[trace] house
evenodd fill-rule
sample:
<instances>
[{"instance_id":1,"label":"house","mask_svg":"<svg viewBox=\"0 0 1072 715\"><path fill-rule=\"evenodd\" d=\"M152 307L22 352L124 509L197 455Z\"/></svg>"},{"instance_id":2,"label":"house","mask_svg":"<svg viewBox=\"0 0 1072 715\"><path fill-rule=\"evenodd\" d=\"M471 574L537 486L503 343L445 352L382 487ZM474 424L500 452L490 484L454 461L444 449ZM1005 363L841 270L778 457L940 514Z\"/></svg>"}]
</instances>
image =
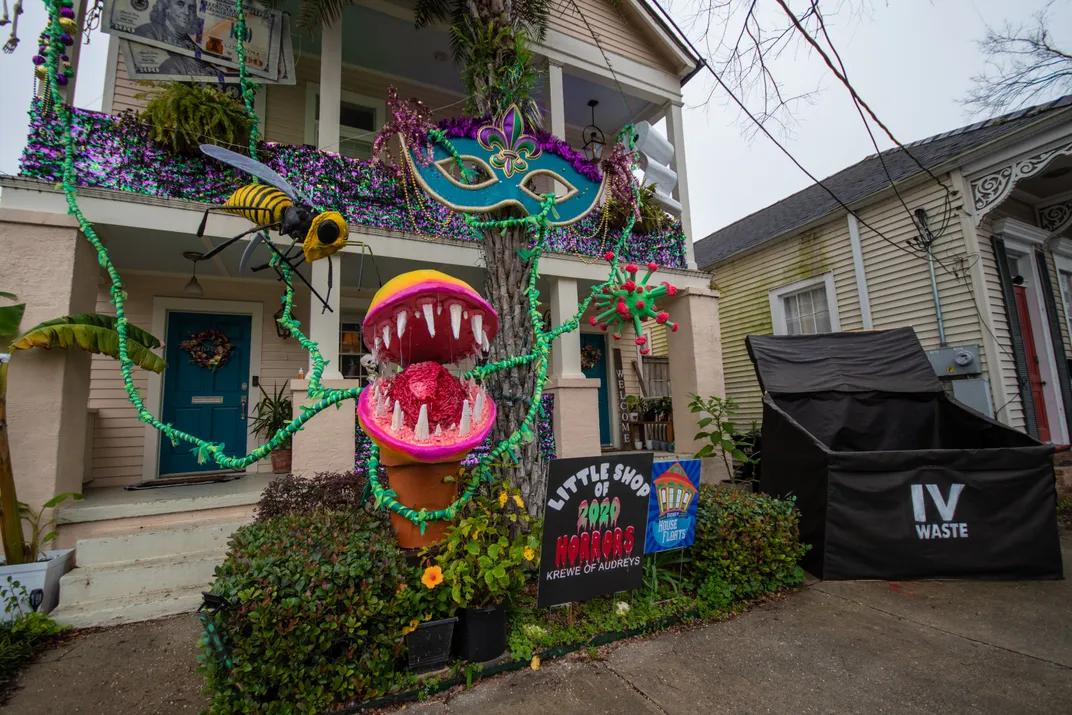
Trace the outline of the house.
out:
<instances>
[{"instance_id":1,"label":"house","mask_svg":"<svg viewBox=\"0 0 1072 715\"><path fill-rule=\"evenodd\" d=\"M1072 390L1069 383L1069 311L1072 295L1072 96L946 132L863 160L822 181L853 212L849 213L816 184L719 230L695 244L698 265L713 273L719 291L726 392L740 403L744 420L761 418L761 393L743 341L750 334L792 334L913 327L948 391L965 404L1045 442L1069 444L1072 415ZM931 261L924 243L931 242Z\"/></svg>"},{"instance_id":2,"label":"house","mask_svg":"<svg viewBox=\"0 0 1072 715\"><path fill-rule=\"evenodd\" d=\"M297 408L305 401L309 355L276 322L283 288L269 272L238 274L239 245L201 262L186 260L250 228L244 218L211 214L203 239L195 235L214 182L202 159L170 156L116 114L143 107L146 88L129 79L117 39L111 36L102 113L80 112L82 172L78 203L105 243L125 283L128 319L162 339L169 368L160 376L137 371L134 380L150 412L243 455L263 440L249 429L248 410L264 390L289 389ZM85 500L60 507L58 546L77 546L77 568L63 579L59 620L82 626L150 617L195 608L232 531L246 520L271 474L267 462L256 463L237 481L163 487L203 474L208 467L137 419L114 360L70 351L20 355L11 368L9 411L14 469L21 500L39 505L60 492L84 492ZM396 275L419 268L437 268L467 281L479 291L483 283L480 248L460 217L382 180L368 161L373 138L387 118L387 89L419 99L441 119L462 114L466 98L445 27L414 30L412 1L358 0L346 6L341 20L313 37L296 30L292 38L296 62L296 84L261 86L254 103L264 138L307 173L332 152L346 156L347 181L336 175L292 176L330 194L349 220L351 245L335 257L331 295L327 260L301 269L334 310L313 309L308 289L297 289L297 316L328 362L325 386L350 387L362 380L360 323L377 287ZM656 235L633 235L631 259L661 263L655 281L669 281L680 289L668 306L682 328L669 339L678 418L688 423L685 393L721 394L716 295L695 265L692 248L682 114L682 88L700 62L651 3L627 0L619 12L608 0L576 0L552 17L545 41L534 49L546 75L540 102L549 131L580 149L584 125L596 124L608 139L627 123L664 120L677 178L673 194L681 214ZM94 252L79 234L60 191L56 139L37 114L19 177L0 177L0 242L7 264L3 288L27 303L25 326L62 314L114 310ZM556 343L546 392L554 397L553 428L559 457L589 454L623 445L619 387L636 391L639 351L630 339L614 343L583 320L583 330L565 335ZM598 216L552 236L553 253L541 262L540 292L548 298L545 315L555 326L572 317L592 286L607 279ZM293 471L300 474L354 469L356 447L354 410L325 410L294 438ZM207 328L226 333L237 369L209 380L192 379L179 343ZM581 344L597 346L599 356L590 370L581 368ZM677 449L695 452L693 440L683 439ZM297 1L281 4L296 18Z\"/></svg>"}]
</instances>

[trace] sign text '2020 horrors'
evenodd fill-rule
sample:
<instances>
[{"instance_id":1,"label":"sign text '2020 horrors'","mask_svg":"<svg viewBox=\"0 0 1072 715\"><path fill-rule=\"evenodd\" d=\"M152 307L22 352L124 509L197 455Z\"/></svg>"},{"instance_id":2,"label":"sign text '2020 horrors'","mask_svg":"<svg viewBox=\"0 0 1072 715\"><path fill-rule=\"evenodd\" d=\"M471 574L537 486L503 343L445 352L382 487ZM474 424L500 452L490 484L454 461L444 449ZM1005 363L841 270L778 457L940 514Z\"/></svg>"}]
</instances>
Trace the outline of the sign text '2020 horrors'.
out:
<instances>
[{"instance_id":1,"label":"sign text '2020 horrors'","mask_svg":"<svg viewBox=\"0 0 1072 715\"><path fill-rule=\"evenodd\" d=\"M550 463L541 556L538 607L548 607L641 587L643 578L643 558L653 458L650 454L610 455L554 460Z\"/></svg>"}]
</instances>

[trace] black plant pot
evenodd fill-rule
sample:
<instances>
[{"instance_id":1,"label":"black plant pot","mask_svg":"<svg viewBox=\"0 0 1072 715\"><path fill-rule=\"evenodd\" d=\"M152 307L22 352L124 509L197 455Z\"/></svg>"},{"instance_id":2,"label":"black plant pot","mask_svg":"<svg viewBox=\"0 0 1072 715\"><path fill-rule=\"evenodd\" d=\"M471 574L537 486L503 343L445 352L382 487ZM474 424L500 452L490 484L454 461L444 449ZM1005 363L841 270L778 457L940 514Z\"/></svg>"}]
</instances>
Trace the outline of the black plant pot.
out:
<instances>
[{"instance_id":1,"label":"black plant pot","mask_svg":"<svg viewBox=\"0 0 1072 715\"><path fill-rule=\"evenodd\" d=\"M503 604L483 608L465 608L459 610L460 621L455 638L456 653L461 659L472 662L486 662L496 659L505 652L507 643L506 610Z\"/></svg>"},{"instance_id":2,"label":"black plant pot","mask_svg":"<svg viewBox=\"0 0 1072 715\"><path fill-rule=\"evenodd\" d=\"M452 617L434 621L423 622L412 632L406 635L406 642L408 654L408 665L410 670L416 672L431 669L444 665L448 660L450 655L453 636L458 618Z\"/></svg>"}]
</instances>

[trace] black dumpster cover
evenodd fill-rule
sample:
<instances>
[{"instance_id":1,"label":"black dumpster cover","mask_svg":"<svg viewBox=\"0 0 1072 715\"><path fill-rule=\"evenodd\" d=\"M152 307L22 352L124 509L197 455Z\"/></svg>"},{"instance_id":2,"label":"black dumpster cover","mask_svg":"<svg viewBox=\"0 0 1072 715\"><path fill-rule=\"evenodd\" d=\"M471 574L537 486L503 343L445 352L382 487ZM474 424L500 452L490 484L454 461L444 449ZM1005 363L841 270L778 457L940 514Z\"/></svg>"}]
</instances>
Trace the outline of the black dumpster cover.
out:
<instances>
[{"instance_id":1,"label":"black dumpster cover","mask_svg":"<svg viewBox=\"0 0 1072 715\"><path fill-rule=\"evenodd\" d=\"M755 365L761 387L770 394L794 394L839 392L942 393L942 387L912 328L898 328L884 331L845 332L811 335L787 336L747 336L746 343L749 355Z\"/></svg>"}]
</instances>

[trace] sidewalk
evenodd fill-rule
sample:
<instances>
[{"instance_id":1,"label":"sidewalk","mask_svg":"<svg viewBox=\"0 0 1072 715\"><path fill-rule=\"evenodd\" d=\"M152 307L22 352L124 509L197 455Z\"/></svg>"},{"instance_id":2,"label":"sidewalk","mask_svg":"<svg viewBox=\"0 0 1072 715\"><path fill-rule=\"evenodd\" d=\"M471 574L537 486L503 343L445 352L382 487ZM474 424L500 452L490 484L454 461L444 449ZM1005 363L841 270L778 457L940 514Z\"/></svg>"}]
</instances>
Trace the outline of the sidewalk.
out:
<instances>
[{"instance_id":1,"label":"sidewalk","mask_svg":"<svg viewBox=\"0 0 1072 715\"><path fill-rule=\"evenodd\" d=\"M588 715L628 713L823 713L936 712L1065 713L1072 698L1072 579L1058 582L1001 583L987 582L819 582L798 593L758 607L738 618L681 633L655 636L606 648L602 660L567 659L482 682L471 691L452 692L428 703L408 705L406 715L546 713L550 706L556 715ZM194 671L199 624L194 615L83 634L44 654L19 677L19 689L4 709L13 714L149 715L196 712L205 706L200 676ZM1061 535L1067 573L1072 577L1072 532Z\"/></svg>"}]
</instances>

